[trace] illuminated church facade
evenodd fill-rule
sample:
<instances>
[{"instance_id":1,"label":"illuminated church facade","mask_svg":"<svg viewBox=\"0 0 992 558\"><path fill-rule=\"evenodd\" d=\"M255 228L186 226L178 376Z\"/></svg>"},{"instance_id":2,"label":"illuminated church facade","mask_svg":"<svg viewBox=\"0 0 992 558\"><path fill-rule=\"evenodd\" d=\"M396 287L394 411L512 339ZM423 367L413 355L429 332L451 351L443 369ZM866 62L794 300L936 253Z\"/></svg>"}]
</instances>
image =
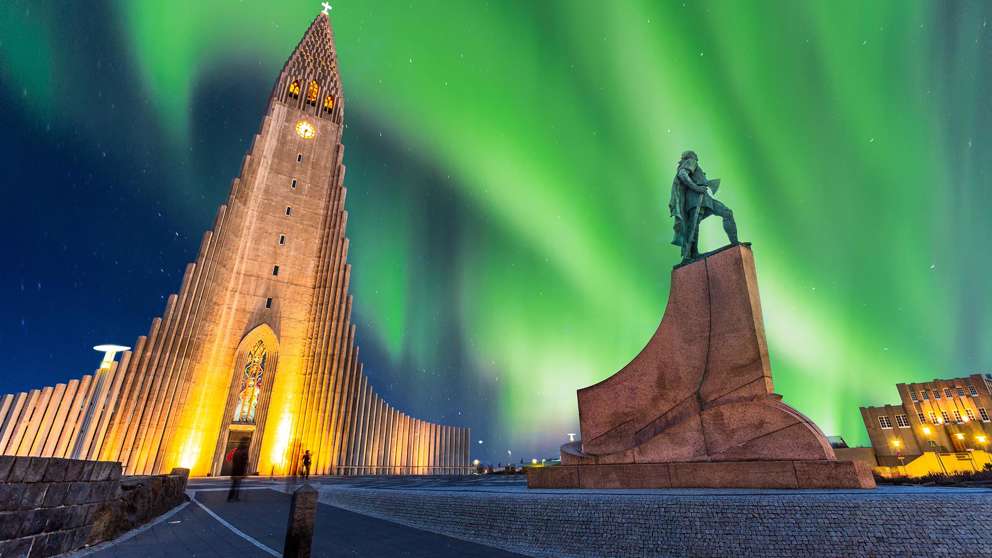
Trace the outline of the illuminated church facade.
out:
<instances>
[{"instance_id":1,"label":"illuminated church facade","mask_svg":"<svg viewBox=\"0 0 992 558\"><path fill-rule=\"evenodd\" d=\"M351 314L343 155L344 100L329 17L322 14L315 19L280 74L260 128L213 226L204 236L195 262L187 265L179 292L169 297L163 314L117 363L110 357L92 376L0 398L0 454L42 456L121 461L127 474L151 474L186 466L194 476L226 474L226 455L243 440L249 442L249 470L264 474L292 474L305 450L311 451L313 474L428 474L462 472L469 466L470 431L416 419L395 409L376 394L362 370Z\"/></svg>"}]
</instances>

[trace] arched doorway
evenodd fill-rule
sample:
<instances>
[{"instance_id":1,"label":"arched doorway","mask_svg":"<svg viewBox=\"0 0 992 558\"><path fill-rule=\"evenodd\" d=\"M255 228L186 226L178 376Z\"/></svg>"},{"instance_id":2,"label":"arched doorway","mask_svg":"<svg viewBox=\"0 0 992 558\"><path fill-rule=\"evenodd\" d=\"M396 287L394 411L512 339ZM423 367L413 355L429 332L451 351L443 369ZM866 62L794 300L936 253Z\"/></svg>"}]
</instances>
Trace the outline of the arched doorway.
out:
<instances>
[{"instance_id":1,"label":"arched doorway","mask_svg":"<svg viewBox=\"0 0 992 558\"><path fill-rule=\"evenodd\" d=\"M262 324L251 331L243 338L236 351L226 406L213 462L212 474L230 475L231 462L229 458L233 450L243 443L247 446L249 453L248 470L249 474L257 472L258 459L278 356L278 342L274 332L268 325Z\"/></svg>"}]
</instances>

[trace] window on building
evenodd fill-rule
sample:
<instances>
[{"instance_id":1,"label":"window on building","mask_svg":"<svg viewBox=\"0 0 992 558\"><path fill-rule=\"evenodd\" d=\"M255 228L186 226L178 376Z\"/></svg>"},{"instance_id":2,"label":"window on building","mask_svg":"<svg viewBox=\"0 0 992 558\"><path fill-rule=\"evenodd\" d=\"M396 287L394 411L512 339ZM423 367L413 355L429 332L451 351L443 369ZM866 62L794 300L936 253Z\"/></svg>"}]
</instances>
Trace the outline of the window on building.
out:
<instances>
[{"instance_id":1,"label":"window on building","mask_svg":"<svg viewBox=\"0 0 992 558\"><path fill-rule=\"evenodd\" d=\"M279 272L279 266L277 265L276 264L273 268L272 275L274 276L278 276Z\"/></svg>"},{"instance_id":2,"label":"window on building","mask_svg":"<svg viewBox=\"0 0 992 558\"><path fill-rule=\"evenodd\" d=\"M901 428L910 428L910 424L906 415L900 414L895 416L897 425Z\"/></svg>"},{"instance_id":3,"label":"window on building","mask_svg":"<svg viewBox=\"0 0 992 558\"><path fill-rule=\"evenodd\" d=\"M955 422L959 424L963 422L961 415L959 411L955 409L954 411L953 409L953 413L955 420Z\"/></svg>"},{"instance_id":4,"label":"window on building","mask_svg":"<svg viewBox=\"0 0 992 558\"><path fill-rule=\"evenodd\" d=\"M952 398L953 396L952 390L949 388L944 388L944 393L947 398Z\"/></svg>"},{"instance_id":5,"label":"window on building","mask_svg":"<svg viewBox=\"0 0 992 558\"><path fill-rule=\"evenodd\" d=\"M297 185L297 179L292 179L291 187L292 189L296 189Z\"/></svg>"},{"instance_id":6,"label":"window on building","mask_svg":"<svg viewBox=\"0 0 992 558\"><path fill-rule=\"evenodd\" d=\"M271 298L267 298L266 301L265 307L268 309L270 309L272 305L272 300L274 300L270 297Z\"/></svg>"},{"instance_id":7,"label":"window on building","mask_svg":"<svg viewBox=\"0 0 992 558\"><path fill-rule=\"evenodd\" d=\"M939 389L935 389L933 392L934 399L937 400L941 399L942 398L941 393Z\"/></svg>"},{"instance_id":8,"label":"window on building","mask_svg":"<svg viewBox=\"0 0 992 558\"><path fill-rule=\"evenodd\" d=\"M940 424L934 412L931 411L929 414L931 422L934 424Z\"/></svg>"},{"instance_id":9,"label":"window on building","mask_svg":"<svg viewBox=\"0 0 992 558\"><path fill-rule=\"evenodd\" d=\"M967 387L969 391L970 396L975 397L979 396L977 390L973 384L968 384Z\"/></svg>"},{"instance_id":10,"label":"window on building","mask_svg":"<svg viewBox=\"0 0 992 558\"><path fill-rule=\"evenodd\" d=\"M281 234L278 241L279 245L285 245L286 241L286 236L283 234Z\"/></svg>"},{"instance_id":11,"label":"window on building","mask_svg":"<svg viewBox=\"0 0 992 558\"><path fill-rule=\"evenodd\" d=\"M300 153L297 158L297 163L302 162L303 157L304 156Z\"/></svg>"},{"instance_id":12,"label":"window on building","mask_svg":"<svg viewBox=\"0 0 992 558\"><path fill-rule=\"evenodd\" d=\"M912 402L918 402L918 398L916 392L911 390L909 391Z\"/></svg>"},{"instance_id":13,"label":"window on building","mask_svg":"<svg viewBox=\"0 0 992 558\"><path fill-rule=\"evenodd\" d=\"M306 103L312 106L316 106L317 101L319 94L320 88L316 81L311 81L308 87L306 98Z\"/></svg>"},{"instance_id":14,"label":"window on building","mask_svg":"<svg viewBox=\"0 0 992 558\"><path fill-rule=\"evenodd\" d=\"M969 421L974 421L975 417L974 413L970 408L966 408L965 410L966 416Z\"/></svg>"},{"instance_id":15,"label":"window on building","mask_svg":"<svg viewBox=\"0 0 992 558\"><path fill-rule=\"evenodd\" d=\"M287 216L292 215L292 209L291 207L287 207L286 210L286 214Z\"/></svg>"},{"instance_id":16,"label":"window on building","mask_svg":"<svg viewBox=\"0 0 992 558\"><path fill-rule=\"evenodd\" d=\"M922 399L925 400L929 400L929 393L927 390L923 390L921 393Z\"/></svg>"},{"instance_id":17,"label":"window on building","mask_svg":"<svg viewBox=\"0 0 992 558\"><path fill-rule=\"evenodd\" d=\"M243 370L239 385L237 404L232 418L234 423L255 423L255 413L263 383L267 356L266 350L263 342L259 340L247 356L247 361Z\"/></svg>"},{"instance_id":18,"label":"window on building","mask_svg":"<svg viewBox=\"0 0 992 558\"><path fill-rule=\"evenodd\" d=\"M289 85L288 90L288 95L295 99L299 97L301 90L300 81L296 80Z\"/></svg>"},{"instance_id":19,"label":"window on building","mask_svg":"<svg viewBox=\"0 0 992 558\"><path fill-rule=\"evenodd\" d=\"M927 420L925 415L922 411L918 413L918 418L921 424L926 424Z\"/></svg>"},{"instance_id":20,"label":"window on building","mask_svg":"<svg viewBox=\"0 0 992 558\"><path fill-rule=\"evenodd\" d=\"M991 395L992 393L992 374L986 374L983 376L983 380L985 384L987 390Z\"/></svg>"},{"instance_id":21,"label":"window on building","mask_svg":"<svg viewBox=\"0 0 992 558\"><path fill-rule=\"evenodd\" d=\"M959 397L963 397L965 396L965 392L963 387L958 386L957 388L956 386L956 390Z\"/></svg>"},{"instance_id":22,"label":"window on building","mask_svg":"<svg viewBox=\"0 0 992 558\"><path fill-rule=\"evenodd\" d=\"M943 420L944 423L947 423L951 421L947 412L942 410L941 413Z\"/></svg>"},{"instance_id":23,"label":"window on building","mask_svg":"<svg viewBox=\"0 0 992 558\"><path fill-rule=\"evenodd\" d=\"M882 429L891 429L892 427L891 423L888 416L879 416L878 419L879 424Z\"/></svg>"},{"instance_id":24,"label":"window on building","mask_svg":"<svg viewBox=\"0 0 992 558\"><path fill-rule=\"evenodd\" d=\"M334 105L334 98L330 96L326 96L323 105L323 110L325 113L329 113L333 111Z\"/></svg>"},{"instance_id":25,"label":"window on building","mask_svg":"<svg viewBox=\"0 0 992 558\"><path fill-rule=\"evenodd\" d=\"M983 422L990 422L990 418L986 408L982 407L983 408L979 408L979 413Z\"/></svg>"}]
</instances>

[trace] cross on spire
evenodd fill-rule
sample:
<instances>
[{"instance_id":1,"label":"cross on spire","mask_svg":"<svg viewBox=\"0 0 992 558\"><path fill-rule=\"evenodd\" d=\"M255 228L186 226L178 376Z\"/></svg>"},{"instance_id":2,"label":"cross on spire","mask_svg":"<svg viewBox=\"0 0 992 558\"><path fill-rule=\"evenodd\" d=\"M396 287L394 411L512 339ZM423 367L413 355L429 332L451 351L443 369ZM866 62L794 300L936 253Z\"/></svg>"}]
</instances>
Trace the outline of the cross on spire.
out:
<instances>
[{"instance_id":1,"label":"cross on spire","mask_svg":"<svg viewBox=\"0 0 992 558\"><path fill-rule=\"evenodd\" d=\"M322 12L325 16L329 14L330 13L328 12L332 10L332 6L326 1L321 4L323 8Z\"/></svg>"}]
</instances>

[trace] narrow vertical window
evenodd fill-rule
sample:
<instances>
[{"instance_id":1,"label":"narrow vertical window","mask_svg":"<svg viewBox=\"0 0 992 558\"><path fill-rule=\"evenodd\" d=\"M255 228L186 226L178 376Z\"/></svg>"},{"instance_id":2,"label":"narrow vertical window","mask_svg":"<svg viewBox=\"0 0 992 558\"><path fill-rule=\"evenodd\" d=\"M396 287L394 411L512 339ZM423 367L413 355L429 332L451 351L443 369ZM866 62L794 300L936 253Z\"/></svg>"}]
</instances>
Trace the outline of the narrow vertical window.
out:
<instances>
[{"instance_id":1,"label":"narrow vertical window","mask_svg":"<svg viewBox=\"0 0 992 558\"><path fill-rule=\"evenodd\" d=\"M918 418L920 422L920 423L924 424L928 423L925 415L922 411L918 413Z\"/></svg>"},{"instance_id":2,"label":"narrow vertical window","mask_svg":"<svg viewBox=\"0 0 992 558\"><path fill-rule=\"evenodd\" d=\"M294 189L296 189L297 185L297 179L293 179L291 184L291 188Z\"/></svg>"},{"instance_id":3,"label":"narrow vertical window","mask_svg":"<svg viewBox=\"0 0 992 558\"><path fill-rule=\"evenodd\" d=\"M944 393L947 398L952 398L953 396L952 392L950 388L944 388Z\"/></svg>"},{"instance_id":4,"label":"narrow vertical window","mask_svg":"<svg viewBox=\"0 0 992 558\"><path fill-rule=\"evenodd\" d=\"M988 413L986 408L982 407L983 408L979 408L979 413L981 417L983 422L990 422L990 417Z\"/></svg>"},{"instance_id":5,"label":"narrow vertical window","mask_svg":"<svg viewBox=\"0 0 992 558\"><path fill-rule=\"evenodd\" d=\"M966 416L968 421L973 421L975 420L975 416L973 411L969 408L968 408L966 409L965 410Z\"/></svg>"},{"instance_id":6,"label":"narrow vertical window","mask_svg":"<svg viewBox=\"0 0 992 558\"><path fill-rule=\"evenodd\" d=\"M891 429L892 427L890 420L887 416L879 416L878 419L879 424L882 429Z\"/></svg>"},{"instance_id":7,"label":"narrow vertical window","mask_svg":"<svg viewBox=\"0 0 992 558\"><path fill-rule=\"evenodd\" d=\"M916 392L911 390L909 393L912 401L914 402L918 402L918 397L916 393Z\"/></svg>"},{"instance_id":8,"label":"narrow vertical window","mask_svg":"<svg viewBox=\"0 0 992 558\"><path fill-rule=\"evenodd\" d=\"M279 266L277 265L276 264L273 268L272 275L274 276L278 276L279 272Z\"/></svg>"},{"instance_id":9,"label":"narrow vertical window","mask_svg":"<svg viewBox=\"0 0 992 558\"><path fill-rule=\"evenodd\" d=\"M962 419L961 415L959 411L955 409L953 412L955 420L955 422L959 424L963 422Z\"/></svg>"},{"instance_id":10,"label":"narrow vertical window","mask_svg":"<svg viewBox=\"0 0 992 558\"><path fill-rule=\"evenodd\" d=\"M279 245L285 245L286 240L286 236L283 234L282 233L279 237L279 242L278 240Z\"/></svg>"},{"instance_id":11,"label":"narrow vertical window","mask_svg":"<svg viewBox=\"0 0 992 558\"><path fill-rule=\"evenodd\" d=\"M944 423L948 423L950 422L950 418L947 412L947 411L942 410L941 412L942 418Z\"/></svg>"},{"instance_id":12,"label":"narrow vertical window","mask_svg":"<svg viewBox=\"0 0 992 558\"><path fill-rule=\"evenodd\" d=\"M301 91L300 81L296 80L289 85L288 90L288 95L294 99L299 98Z\"/></svg>"},{"instance_id":13,"label":"narrow vertical window","mask_svg":"<svg viewBox=\"0 0 992 558\"><path fill-rule=\"evenodd\" d=\"M286 210L286 214L287 216L292 215L292 209L291 207L287 207Z\"/></svg>"},{"instance_id":14,"label":"narrow vertical window","mask_svg":"<svg viewBox=\"0 0 992 558\"><path fill-rule=\"evenodd\" d=\"M274 300L270 297L266 299L266 303L265 306L267 309L270 309L272 305L272 300Z\"/></svg>"},{"instance_id":15,"label":"narrow vertical window","mask_svg":"<svg viewBox=\"0 0 992 558\"><path fill-rule=\"evenodd\" d=\"M978 392L974 385L973 384L968 384L967 386L971 397L978 397Z\"/></svg>"},{"instance_id":16,"label":"narrow vertical window","mask_svg":"<svg viewBox=\"0 0 992 558\"><path fill-rule=\"evenodd\" d=\"M929 392L926 390L925 390L921 392L922 398L924 400L929 400Z\"/></svg>"},{"instance_id":17,"label":"narrow vertical window","mask_svg":"<svg viewBox=\"0 0 992 558\"><path fill-rule=\"evenodd\" d=\"M300 153L297 158L297 162L302 162L303 155Z\"/></svg>"}]
</instances>

